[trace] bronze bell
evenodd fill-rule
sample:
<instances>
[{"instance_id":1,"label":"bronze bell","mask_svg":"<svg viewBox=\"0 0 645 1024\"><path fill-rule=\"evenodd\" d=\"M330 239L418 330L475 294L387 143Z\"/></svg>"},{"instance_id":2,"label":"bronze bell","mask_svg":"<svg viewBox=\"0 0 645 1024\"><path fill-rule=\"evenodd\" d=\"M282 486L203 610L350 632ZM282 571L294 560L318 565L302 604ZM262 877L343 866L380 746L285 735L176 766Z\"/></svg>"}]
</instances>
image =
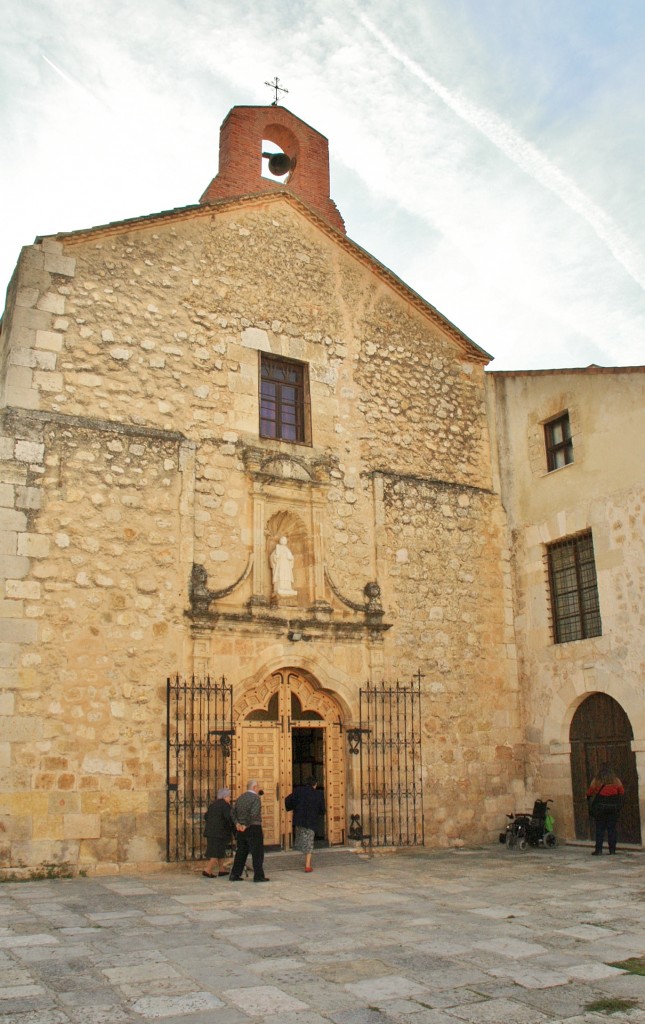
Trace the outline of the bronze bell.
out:
<instances>
[{"instance_id":1,"label":"bronze bell","mask_svg":"<svg viewBox=\"0 0 645 1024\"><path fill-rule=\"evenodd\" d=\"M279 177L284 175L292 169L295 163L287 154L281 152L272 154L266 153L262 153L263 157L268 157L268 168L271 174Z\"/></svg>"}]
</instances>

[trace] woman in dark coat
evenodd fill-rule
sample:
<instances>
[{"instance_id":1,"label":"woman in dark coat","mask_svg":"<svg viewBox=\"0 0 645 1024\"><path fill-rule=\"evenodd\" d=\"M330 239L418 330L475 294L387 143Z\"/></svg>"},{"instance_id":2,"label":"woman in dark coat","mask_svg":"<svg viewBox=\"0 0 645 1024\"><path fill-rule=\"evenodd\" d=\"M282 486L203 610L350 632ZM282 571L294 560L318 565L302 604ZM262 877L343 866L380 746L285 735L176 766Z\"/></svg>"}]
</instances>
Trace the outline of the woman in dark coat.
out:
<instances>
[{"instance_id":1,"label":"woman in dark coat","mask_svg":"<svg viewBox=\"0 0 645 1024\"><path fill-rule=\"evenodd\" d=\"M603 765L592 781L587 792L590 806L589 811L595 822L595 848L592 855L596 856L602 854L604 835L606 830L608 840L609 854L616 854L617 830L617 822L625 791L622 782L615 774L609 765Z\"/></svg>"},{"instance_id":2,"label":"woman in dark coat","mask_svg":"<svg viewBox=\"0 0 645 1024\"><path fill-rule=\"evenodd\" d=\"M218 789L216 800L210 804L205 815L205 826L204 833L207 839L207 846L206 855L209 859L205 869L202 873L204 877L212 878L229 874L230 864L226 865L226 849L231 845L232 837L236 833L231 811L231 791L227 788Z\"/></svg>"},{"instance_id":3,"label":"woman in dark coat","mask_svg":"<svg viewBox=\"0 0 645 1024\"><path fill-rule=\"evenodd\" d=\"M316 830L319 816L324 813L325 809L323 793L317 789L317 781L313 776L306 780L305 785L299 787L286 797L285 804L286 810L293 811L293 821L295 828L295 835L294 848L305 854L305 860L304 871L310 873L313 869L311 863Z\"/></svg>"}]
</instances>

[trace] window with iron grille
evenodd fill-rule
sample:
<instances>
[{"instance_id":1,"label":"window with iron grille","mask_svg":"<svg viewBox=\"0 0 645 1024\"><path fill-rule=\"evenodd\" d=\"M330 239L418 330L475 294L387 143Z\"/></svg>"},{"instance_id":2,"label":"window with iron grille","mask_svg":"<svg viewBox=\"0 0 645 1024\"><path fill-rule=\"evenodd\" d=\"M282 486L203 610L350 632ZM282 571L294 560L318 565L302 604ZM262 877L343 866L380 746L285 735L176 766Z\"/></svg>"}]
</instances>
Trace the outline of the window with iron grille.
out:
<instances>
[{"instance_id":1,"label":"window with iron grille","mask_svg":"<svg viewBox=\"0 0 645 1024\"><path fill-rule=\"evenodd\" d=\"M293 442L307 443L309 439L309 407L307 366L301 363L271 356L261 353L260 385L260 436Z\"/></svg>"},{"instance_id":2,"label":"window with iron grille","mask_svg":"<svg viewBox=\"0 0 645 1024\"><path fill-rule=\"evenodd\" d=\"M602 630L592 534L588 532L564 539L548 546L547 550L554 642L561 643L602 635Z\"/></svg>"},{"instance_id":3,"label":"window with iron grille","mask_svg":"<svg viewBox=\"0 0 645 1024\"><path fill-rule=\"evenodd\" d=\"M569 414L565 412L557 418L544 424L548 471L560 468L573 462L573 445L572 441Z\"/></svg>"}]
</instances>

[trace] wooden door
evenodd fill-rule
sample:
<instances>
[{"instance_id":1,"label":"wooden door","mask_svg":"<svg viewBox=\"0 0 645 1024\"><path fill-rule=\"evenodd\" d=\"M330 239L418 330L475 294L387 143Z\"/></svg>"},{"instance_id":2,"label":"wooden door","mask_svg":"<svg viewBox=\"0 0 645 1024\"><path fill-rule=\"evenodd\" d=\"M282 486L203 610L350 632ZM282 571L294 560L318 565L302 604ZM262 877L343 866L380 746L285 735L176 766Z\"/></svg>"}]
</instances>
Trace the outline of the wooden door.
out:
<instances>
[{"instance_id":1,"label":"wooden door","mask_svg":"<svg viewBox=\"0 0 645 1024\"><path fill-rule=\"evenodd\" d=\"M340 724L334 723L327 726L325 733L326 760L325 785L325 795L327 815L327 838L330 845L342 845L345 841L346 819L345 796L345 768L343 736Z\"/></svg>"},{"instance_id":2,"label":"wooden door","mask_svg":"<svg viewBox=\"0 0 645 1024\"><path fill-rule=\"evenodd\" d=\"M248 781L254 778L258 780L259 786L264 792L262 799L262 817L265 846L281 845L282 839L281 780L282 775L281 764L282 729L279 722L254 722L250 724L243 723L239 733L237 773L238 789L236 796L244 792Z\"/></svg>"},{"instance_id":3,"label":"wooden door","mask_svg":"<svg viewBox=\"0 0 645 1024\"><path fill-rule=\"evenodd\" d=\"M288 718L282 734L281 749L281 771L278 790L279 794L279 810L280 841L282 849L288 849L291 845L292 815L286 811L284 803L286 796L293 790L293 780L292 762L293 754L291 732Z\"/></svg>"},{"instance_id":4,"label":"wooden door","mask_svg":"<svg viewBox=\"0 0 645 1024\"><path fill-rule=\"evenodd\" d=\"M625 803L620 815L618 830L619 842L641 844L641 829L639 807L638 778L635 756L631 748L633 733L628 717L618 702L606 694L596 693L587 698L576 711L570 727L572 784L576 839L594 838L594 824L589 820L586 792L592 778L603 764L609 764L625 785Z\"/></svg>"},{"instance_id":5,"label":"wooden door","mask_svg":"<svg viewBox=\"0 0 645 1024\"><path fill-rule=\"evenodd\" d=\"M316 688L307 678L294 670L285 669L274 673L257 687L244 693L237 704L237 729L235 738L236 796L243 792L249 779L256 777L265 793L263 800L263 822L266 846L279 845L286 850L291 844L291 814L284 809L284 799L293 788L293 729L321 729L324 736L324 779L328 840L330 844L342 844L345 840L345 759L339 707L330 695Z\"/></svg>"}]
</instances>

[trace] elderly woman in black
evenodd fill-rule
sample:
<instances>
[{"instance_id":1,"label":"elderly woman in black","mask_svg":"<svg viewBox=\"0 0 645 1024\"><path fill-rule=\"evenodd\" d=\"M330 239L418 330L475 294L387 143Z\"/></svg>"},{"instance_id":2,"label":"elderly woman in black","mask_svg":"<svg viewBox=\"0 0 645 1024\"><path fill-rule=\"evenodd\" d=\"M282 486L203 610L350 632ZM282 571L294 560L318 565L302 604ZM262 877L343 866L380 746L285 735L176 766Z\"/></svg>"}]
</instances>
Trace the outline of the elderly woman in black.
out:
<instances>
[{"instance_id":1,"label":"elderly woman in black","mask_svg":"<svg viewBox=\"0 0 645 1024\"><path fill-rule=\"evenodd\" d=\"M217 793L217 799L210 804L205 815L205 826L204 833L207 839L207 846L206 855L209 859L205 869L202 873L204 877L212 878L229 874L230 865L226 863L227 857L226 850L231 844L235 829L231 809L231 790L227 788L220 788Z\"/></svg>"}]
</instances>

